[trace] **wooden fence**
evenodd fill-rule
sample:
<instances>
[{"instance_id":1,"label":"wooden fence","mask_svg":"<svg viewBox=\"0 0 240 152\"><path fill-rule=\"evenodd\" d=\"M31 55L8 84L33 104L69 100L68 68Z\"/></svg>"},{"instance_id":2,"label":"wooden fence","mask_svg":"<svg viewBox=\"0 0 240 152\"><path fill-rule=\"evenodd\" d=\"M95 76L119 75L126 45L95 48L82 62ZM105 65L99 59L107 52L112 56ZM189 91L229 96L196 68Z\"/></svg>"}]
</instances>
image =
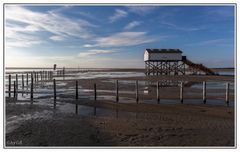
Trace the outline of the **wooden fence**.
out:
<instances>
[{"instance_id":1,"label":"wooden fence","mask_svg":"<svg viewBox=\"0 0 240 152\"><path fill-rule=\"evenodd\" d=\"M55 76L52 71L40 71L38 72L31 72L30 75L30 98L31 104L33 104L34 96L34 84L39 82L37 81L48 81L53 82L53 94L54 100L53 105L54 109L56 109L57 91L56 81L58 81L53 77L57 76L61 76L64 78L65 73L57 71ZM11 99L11 92L13 92L13 99L17 99L19 89L18 84L18 74L16 74L15 81L14 80L12 85L12 78L11 74L9 74L8 79L9 84L8 85L8 95ZM207 84L204 80L202 83L202 101L205 105L207 101L206 95L207 91L206 86ZM184 91L184 87L183 82L180 82L179 89L179 103L184 103L184 97L183 93ZM24 89L24 86L28 86L29 84L29 72L24 75L22 73L22 89ZM119 103L119 80L115 80L115 99L116 103ZM136 80L135 83L135 96L136 104L138 104L140 99L139 94L139 87L138 80ZM161 100L160 96L161 92L159 82L156 82L156 100L159 105ZM78 106L77 102L79 98L78 81L74 80L75 82L75 86L76 112L77 113ZM226 82L225 86L226 86L225 98L225 102L229 107L229 82ZM95 82L93 85L93 89L94 101L97 101L97 85ZM13 84L13 91L11 90L12 86ZM26 76L26 79L23 78Z\"/></svg>"}]
</instances>

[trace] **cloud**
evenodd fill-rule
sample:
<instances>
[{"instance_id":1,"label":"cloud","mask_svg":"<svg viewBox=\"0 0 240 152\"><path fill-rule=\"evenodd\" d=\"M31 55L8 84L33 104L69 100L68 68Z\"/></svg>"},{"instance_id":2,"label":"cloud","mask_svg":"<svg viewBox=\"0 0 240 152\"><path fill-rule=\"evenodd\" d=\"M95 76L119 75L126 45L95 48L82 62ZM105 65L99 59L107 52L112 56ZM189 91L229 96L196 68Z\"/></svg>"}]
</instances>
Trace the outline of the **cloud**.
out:
<instances>
[{"instance_id":1,"label":"cloud","mask_svg":"<svg viewBox=\"0 0 240 152\"><path fill-rule=\"evenodd\" d=\"M114 15L109 17L109 19L111 23L116 21L122 18L127 17L128 13L125 11L120 9L116 9Z\"/></svg>"},{"instance_id":2,"label":"cloud","mask_svg":"<svg viewBox=\"0 0 240 152\"><path fill-rule=\"evenodd\" d=\"M95 49L93 50L89 50L86 52L80 52L78 55L78 57L84 57L100 54L107 54L116 52L117 51L109 50L103 50Z\"/></svg>"},{"instance_id":3,"label":"cloud","mask_svg":"<svg viewBox=\"0 0 240 152\"><path fill-rule=\"evenodd\" d=\"M185 45L190 46L197 46L212 45L217 45L215 44L222 45L228 45L229 43L228 44L228 39L211 39L213 40L208 40L195 43L187 44Z\"/></svg>"},{"instance_id":4,"label":"cloud","mask_svg":"<svg viewBox=\"0 0 240 152\"><path fill-rule=\"evenodd\" d=\"M146 32L119 32L121 33L116 33L106 37L101 37L96 39L96 45L94 46L107 47L117 47L132 46L141 44L148 43L155 41L156 40L148 36Z\"/></svg>"},{"instance_id":5,"label":"cloud","mask_svg":"<svg viewBox=\"0 0 240 152\"><path fill-rule=\"evenodd\" d=\"M138 15L145 16L143 15L147 15L151 13L156 9L159 7L153 6L129 6L128 8L129 12L132 12Z\"/></svg>"},{"instance_id":6,"label":"cloud","mask_svg":"<svg viewBox=\"0 0 240 152\"><path fill-rule=\"evenodd\" d=\"M82 46L86 48L94 47L94 45L90 44L86 44Z\"/></svg>"},{"instance_id":7,"label":"cloud","mask_svg":"<svg viewBox=\"0 0 240 152\"><path fill-rule=\"evenodd\" d=\"M198 31L204 29L203 27L185 27L174 24L169 22L163 21L161 21L160 24L164 25L168 28L182 31L190 31L188 32L194 31Z\"/></svg>"},{"instance_id":8,"label":"cloud","mask_svg":"<svg viewBox=\"0 0 240 152\"><path fill-rule=\"evenodd\" d=\"M55 36L51 36L50 39L54 41L61 41L65 40L64 37L57 35L53 35Z\"/></svg>"},{"instance_id":9,"label":"cloud","mask_svg":"<svg viewBox=\"0 0 240 152\"><path fill-rule=\"evenodd\" d=\"M142 23L139 21L133 21L131 22L124 27L125 30L129 30L135 27L140 25Z\"/></svg>"},{"instance_id":10,"label":"cloud","mask_svg":"<svg viewBox=\"0 0 240 152\"><path fill-rule=\"evenodd\" d=\"M17 33L34 34L35 37L38 34L39 38L42 37L41 33L34 33L35 32L42 31L46 31L58 36L50 37L50 39L56 40L60 40L60 37L66 37L85 38L89 38L95 35L89 31L88 28L92 27L96 27L98 26L92 24L85 20L79 19L71 19L57 13L53 11L45 12L35 12L19 6L6 6L5 8L6 26L7 31L6 33L6 37L13 39L12 40L17 38ZM13 40L12 43L14 43ZM16 43L18 43L17 40Z\"/></svg>"}]
</instances>

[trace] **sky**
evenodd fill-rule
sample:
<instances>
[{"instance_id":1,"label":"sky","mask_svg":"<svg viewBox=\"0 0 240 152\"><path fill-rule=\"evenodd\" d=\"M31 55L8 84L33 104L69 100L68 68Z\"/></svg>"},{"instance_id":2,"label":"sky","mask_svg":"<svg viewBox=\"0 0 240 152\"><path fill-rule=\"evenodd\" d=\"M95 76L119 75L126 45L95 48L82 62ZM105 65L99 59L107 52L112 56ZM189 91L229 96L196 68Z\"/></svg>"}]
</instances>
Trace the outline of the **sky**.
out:
<instances>
[{"instance_id":1,"label":"sky","mask_svg":"<svg viewBox=\"0 0 240 152\"><path fill-rule=\"evenodd\" d=\"M209 67L234 67L234 6L229 5L225 6L165 6L157 5L145 6L143 5L101 6L51 5L15 5L7 4L4 9L5 17L4 27L5 37L5 67L52 67L55 63L59 67L102 68L144 68L143 54L145 48L177 48L183 51L183 55L194 62L203 64Z\"/></svg>"}]
</instances>

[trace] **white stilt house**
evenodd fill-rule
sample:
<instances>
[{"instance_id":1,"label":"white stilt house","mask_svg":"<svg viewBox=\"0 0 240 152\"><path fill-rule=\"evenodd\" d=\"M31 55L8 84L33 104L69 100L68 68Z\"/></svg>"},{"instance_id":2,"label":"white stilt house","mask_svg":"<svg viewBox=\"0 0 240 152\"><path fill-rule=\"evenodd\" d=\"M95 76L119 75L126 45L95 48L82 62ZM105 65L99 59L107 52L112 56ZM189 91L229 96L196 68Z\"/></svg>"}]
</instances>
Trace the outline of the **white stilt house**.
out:
<instances>
[{"instance_id":1,"label":"white stilt house","mask_svg":"<svg viewBox=\"0 0 240 152\"><path fill-rule=\"evenodd\" d=\"M189 70L192 73L199 73L199 72L211 75L212 75L216 74L210 69L201 64L196 64L187 59L186 56L182 56L182 51L178 49L145 49L144 55L144 59L146 71L146 75L180 75L180 74L184 75L186 70L185 66L187 65Z\"/></svg>"},{"instance_id":2,"label":"white stilt house","mask_svg":"<svg viewBox=\"0 0 240 152\"><path fill-rule=\"evenodd\" d=\"M182 51L178 49L145 49L144 56L144 60L146 68L146 74L149 75L172 75L170 74L176 75L181 74L185 74L185 65L181 62L183 57L182 56Z\"/></svg>"}]
</instances>

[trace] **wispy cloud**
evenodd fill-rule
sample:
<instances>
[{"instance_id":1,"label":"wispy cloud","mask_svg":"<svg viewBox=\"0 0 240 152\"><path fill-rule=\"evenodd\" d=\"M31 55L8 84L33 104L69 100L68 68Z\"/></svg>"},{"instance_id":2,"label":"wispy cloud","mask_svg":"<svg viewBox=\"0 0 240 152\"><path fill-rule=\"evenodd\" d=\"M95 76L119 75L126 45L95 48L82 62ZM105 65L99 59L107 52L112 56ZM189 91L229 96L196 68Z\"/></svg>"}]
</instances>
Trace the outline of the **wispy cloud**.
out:
<instances>
[{"instance_id":1,"label":"wispy cloud","mask_svg":"<svg viewBox=\"0 0 240 152\"><path fill-rule=\"evenodd\" d=\"M96 42L93 44L86 44L85 47L118 47L133 46L141 44L148 43L156 41L156 39L149 36L148 37L146 32L118 32L120 33L116 33L109 36L103 37L99 37L94 40Z\"/></svg>"},{"instance_id":2,"label":"wispy cloud","mask_svg":"<svg viewBox=\"0 0 240 152\"><path fill-rule=\"evenodd\" d=\"M125 11L120 9L116 9L114 15L109 17L109 19L111 23L116 21L122 18L127 17L128 13Z\"/></svg>"},{"instance_id":3,"label":"wispy cloud","mask_svg":"<svg viewBox=\"0 0 240 152\"><path fill-rule=\"evenodd\" d=\"M206 46L212 45L216 45L216 44L220 45L224 45L228 44L228 39L210 39L212 40L208 40L194 43L188 44L185 45L190 46L201 46L208 45Z\"/></svg>"},{"instance_id":4,"label":"wispy cloud","mask_svg":"<svg viewBox=\"0 0 240 152\"><path fill-rule=\"evenodd\" d=\"M169 22L163 21L161 21L160 24L164 25L168 28L182 31L187 31L191 32L192 31L197 31L205 29L202 27L189 27L177 25Z\"/></svg>"},{"instance_id":5,"label":"wispy cloud","mask_svg":"<svg viewBox=\"0 0 240 152\"><path fill-rule=\"evenodd\" d=\"M49 38L54 41L62 41L66 39L62 36L56 35L52 36Z\"/></svg>"},{"instance_id":6,"label":"wispy cloud","mask_svg":"<svg viewBox=\"0 0 240 152\"><path fill-rule=\"evenodd\" d=\"M78 55L78 57L84 57L100 54L107 54L117 52L113 50L101 50L95 49L93 50L89 50L85 52L80 52Z\"/></svg>"},{"instance_id":7,"label":"wispy cloud","mask_svg":"<svg viewBox=\"0 0 240 152\"><path fill-rule=\"evenodd\" d=\"M18 33L33 34L33 32L40 31L44 31L49 32L57 36L53 36L49 39L55 40L59 40L64 37L88 38L92 37L95 34L92 34L88 28L91 27L96 27L98 26L92 24L85 20L79 19L73 20L61 15L54 12L44 12L46 13L40 12L35 12L19 6L8 6L5 8L6 14L6 27L7 31L6 33L6 37L13 39L17 39ZM38 36L40 37L43 36L39 33L34 33L34 36ZM14 24L8 24L12 22L16 23ZM13 40L12 43L14 43ZM16 43L18 43L17 40ZM28 43L30 42L25 42ZM29 46L31 45L26 45Z\"/></svg>"},{"instance_id":8,"label":"wispy cloud","mask_svg":"<svg viewBox=\"0 0 240 152\"><path fill-rule=\"evenodd\" d=\"M129 12L133 12L134 13L142 16L147 15L151 13L156 9L159 7L153 6L129 6L128 8Z\"/></svg>"},{"instance_id":9,"label":"wispy cloud","mask_svg":"<svg viewBox=\"0 0 240 152\"><path fill-rule=\"evenodd\" d=\"M140 25L142 22L138 21L133 21L129 23L124 27L125 30L129 30L135 27Z\"/></svg>"}]
</instances>

